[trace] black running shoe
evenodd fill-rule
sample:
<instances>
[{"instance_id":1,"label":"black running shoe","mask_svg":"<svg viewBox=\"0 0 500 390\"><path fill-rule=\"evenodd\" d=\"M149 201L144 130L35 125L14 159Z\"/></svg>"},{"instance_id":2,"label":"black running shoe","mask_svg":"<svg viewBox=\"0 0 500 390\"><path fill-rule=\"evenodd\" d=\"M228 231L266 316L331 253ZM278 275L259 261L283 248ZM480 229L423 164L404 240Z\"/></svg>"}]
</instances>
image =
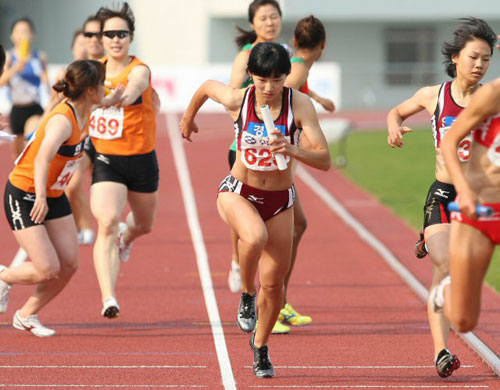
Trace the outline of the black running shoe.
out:
<instances>
[{"instance_id":1,"label":"black running shoe","mask_svg":"<svg viewBox=\"0 0 500 390\"><path fill-rule=\"evenodd\" d=\"M449 376L456 370L460 367L460 362L457 355L453 355L446 349L442 349L438 355L436 361L436 368L437 372L440 377L445 378Z\"/></svg>"},{"instance_id":2,"label":"black running shoe","mask_svg":"<svg viewBox=\"0 0 500 390\"><path fill-rule=\"evenodd\" d=\"M415 243L414 250L415 256L418 258L424 258L428 253L425 242L424 233L422 230L420 233L419 240Z\"/></svg>"},{"instance_id":3,"label":"black running shoe","mask_svg":"<svg viewBox=\"0 0 500 390\"><path fill-rule=\"evenodd\" d=\"M257 348L254 344L255 334L255 330L250 339L250 345L253 351L253 368L255 376L259 378L269 378L274 377L275 374L273 366L269 356L268 345Z\"/></svg>"},{"instance_id":4,"label":"black running shoe","mask_svg":"<svg viewBox=\"0 0 500 390\"><path fill-rule=\"evenodd\" d=\"M248 333L252 332L256 326L256 294L253 295L243 292L241 296L237 318L237 323L240 329L245 332Z\"/></svg>"}]
</instances>

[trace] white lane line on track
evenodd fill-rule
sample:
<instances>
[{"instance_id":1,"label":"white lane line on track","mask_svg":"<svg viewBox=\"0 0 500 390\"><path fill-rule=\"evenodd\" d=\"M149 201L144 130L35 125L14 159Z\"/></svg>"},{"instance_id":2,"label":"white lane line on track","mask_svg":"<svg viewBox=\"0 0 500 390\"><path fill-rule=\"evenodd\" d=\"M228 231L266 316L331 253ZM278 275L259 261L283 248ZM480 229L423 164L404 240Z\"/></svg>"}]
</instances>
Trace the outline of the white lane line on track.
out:
<instances>
[{"instance_id":1,"label":"white lane line on track","mask_svg":"<svg viewBox=\"0 0 500 390\"><path fill-rule=\"evenodd\" d=\"M367 388L388 389L392 389L396 388L401 389L408 389L412 388L419 389L463 389L490 388L486 385L306 385L302 386L298 385L268 385L270 386L262 385L249 386L252 388L300 388L307 389L312 388L335 389L363 389Z\"/></svg>"},{"instance_id":2,"label":"white lane line on track","mask_svg":"<svg viewBox=\"0 0 500 390\"><path fill-rule=\"evenodd\" d=\"M425 303L427 300L428 291L420 281L395 257L389 249L366 228L347 211L337 199L302 166L298 166L297 172L297 176L317 194L333 212L337 214L340 218L358 234L360 238L375 250L388 264L409 286ZM500 358L472 332L464 333L456 332L482 359L493 371L498 376L500 376Z\"/></svg>"},{"instance_id":3,"label":"white lane line on track","mask_svg":"<svg viewBox=\"0 0 500 390\"><path fill-rule=\"evenodd\" d=\"M65 369L69 368L76 369L177 369L202 368L206 369L208 366L186 365L1 365L0 369L44 369L48 368L55 369Z\"/></svg>"},{"instance_id":4,"label":"white lane line on track","mask_svg":"<svg viewBox=\"0 0 500 390\"><path fill-rule=\"evenodd\" d=\"M200 224L188 166L185 155L183 141L180 134L177 123L177 115L171 112L166 114L167 128L182 194L193 244L195 250L198 269L206 307L211 327L221 372L223 385L226 390L236 390L236 385L226 344L223 328L220 317L213 287L207 253Z\"/></svg>"},{"instance_id":5,"label":"white lane line on track","mask_svg":"<svg viewBox=\"0 0 500 390\"><path fill-rule=\"evenodd\" d=\"M361 370L370 369L423 369L435 369L435 365L422 366L416 365L410 365L404 366L398 365L376 366L371 366L354 365L350 366L274 366L275 368L286 369L316 369L325 370L332 369L336 370L337 369L363 369ZM474 368L474 365L461 365L460 368ZM253 366L244 366L244 368L250 368Z\"/></svg>"},{"instance_id":6,"label":"white lane line on track","mask_svg":"<svg viewBox=\"0 0 500 390\"><path fill-rule=\"evenodd\" d=\"M13 388L17 387L22 388L34 388L38 387L49 388L151 388L155 389L160 388L206 388L209 386L203 385L134 385L126 384L122 385L118 384L114 385L105 385L83 384L0 384L0 387L4 387Z\"/></svg>"}]
</instances>

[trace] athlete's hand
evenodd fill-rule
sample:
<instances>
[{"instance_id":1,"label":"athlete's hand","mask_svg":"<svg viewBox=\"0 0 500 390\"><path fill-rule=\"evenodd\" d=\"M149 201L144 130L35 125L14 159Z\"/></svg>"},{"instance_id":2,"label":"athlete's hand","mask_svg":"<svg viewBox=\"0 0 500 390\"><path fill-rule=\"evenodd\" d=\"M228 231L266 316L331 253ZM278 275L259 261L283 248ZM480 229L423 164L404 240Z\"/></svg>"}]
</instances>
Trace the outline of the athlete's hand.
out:
<instances>
[{"instance_id":1,"label":"athlete's hand","mask_svg":"<svg viewBox=\"0 0 500 390\"><path fill-rule=\"evenodd\" d=\"M388 141L388 145L393 148L399 147L397 148L402 148L404 144L403 139L404 134L408 133L412 131L410 127L404 126L400 126L400 127L393 129L389 129Z\"/></svg>"},{"instance_id":2,"label":"athlete's hand","mask_svg":"<svg viewBox=\"0 0 500 390\"><path fill-rule=\"evenodd\" d=\"M331 113L333 113L335 110L335 105L333 101L329 99L325 98L320 98L318 101L319 104L327 111Z\"/></svg>"},{"instance_id":3,"label":"athlete's hand","mask_svg":"<svg viewBox=\"0 0 500 390\"><path fill-rule=\"evenodd\" d=\"M190 137L193 132L198 134L198 128L195 122L193 121L186 120L184 116L179 124L179 126L183 138L190 142L192 142L191 138Z\"/></svg>"},{"instance_id":4,"label":"athlete's hand","mask_svg":"<svg viewBox=\"0 0 500 390\"><path fill-rule=\"evenodd\" d=\"M119 85L103 99L103 102L107 108L108 107L113 106L120 107L123 101L126 97L126 95L123 95L125 88L122 84Z\"/></svg>"},{"instance_id":5,"label":"athlete's hand","mask_svg":"<svg viewBox=\"0 0 500 390\"><path fill-rule=\"evenodd\" d=\"M498 40L499 44L497 44L497 48L500 52L500 35L498 35Z\"/></svg>"},{"instance_id":6,"label":"athlete's hand","mask_svg":"<svg viewBox=\"0 0 500 390\"><path fill-rule=\"evenodd\" d=\"M42 223L44 221L49 209L47 203L46 197L39 196L37 195L32 209L30 213L31 220L35 223L38 224Z\"/></svg>"},{"instance_id":7,"label":"athlete's hand","mask_svg":"<svg viewBox=\"0 0 500 390\"><path fill-rule=\"evenodd\" d=\"M469 189L463 189L460 193L458 198L459 208L460 212L468 218L472 220L476 220L478 218L476 212L476 206L478 203L477 196L474 192Z\"/></svg>"},{"instance_id":8,"label":"athlete's hand","mask_svg":"<svg viewBox=\"0 0 500 390\"><path fill-rule=\"evenodd\" d=\"M280 131L275 128L275 129L269 133L276 137L269 137L270 150L273 154L280 153L287 155L293 155L295 146L289 143L285 138Z\"/></svg>"}]
</instances>

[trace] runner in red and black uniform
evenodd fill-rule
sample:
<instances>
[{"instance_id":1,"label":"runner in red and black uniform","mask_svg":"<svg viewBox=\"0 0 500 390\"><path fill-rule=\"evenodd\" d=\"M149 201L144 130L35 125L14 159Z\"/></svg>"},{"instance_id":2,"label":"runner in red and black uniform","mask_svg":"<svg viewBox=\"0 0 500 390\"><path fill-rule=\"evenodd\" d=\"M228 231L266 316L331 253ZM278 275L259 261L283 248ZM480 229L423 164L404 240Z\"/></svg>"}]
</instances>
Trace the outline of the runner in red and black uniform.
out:
<instances>
[{"instance_id":1,"label":"runner in red and black uniform","mask_svg":"<svg viewBox=\"0 0 500 390\"><path fill-rule=\"evenodd\" d=\"M403 135L412 130L403 125L403 121L424 109L432 116L432 123L436 155L435 181L430 188L424 208L424 224L423 235L416 246L416 257L424 257L428 251L433 267L433 278L431 289L448 275L450 224L450 214L446 205L455 198L456 192L441 153L441 141L458 114L467 106L473 94L480 86L480 81L488 69L497 37L485 21L474 18L461 19L460 25L455 29L453 41L444 43L442 50L445 60L446 72L454 80L440 85L421 88L416 94L391 110L387 117L388 131L388 144L395 149L403 146ZM441 377L449 376L460 364L458 358L447 350L447 346L450 324L443 314L434 312L432 301L428 299L428 317L434 344L435 360L438 373ZM470 158L471 137L465 137L460 143L457 151L463 170Z\"/></svg>"},{"instance_id":2,"label":"runner in red and black uniform","mask_svg":"<svg viewBox=\"0 0 500 390\"><path fill-rule=\"evenodd\" d=\"M450 241L450 277L445 278L431 294L437 307L444 307L444 312L458 331L465 332L473 330L479 319L481 303L481 291L484 278L489 266L495 247L500 245L500 77L482 87L473 97L468 107L459 115L442 144L443 155L458 195L459 212L453 212L452 217ZM454 152L462 139L473 130L473 136L470 162L466 173L461 169L459 159ZM476 216L477 203L493 208L493 216Z\"/></svg>"},{"instance_id":3,"label":"runner in red and black uniform","mask_svg":"<svg viewBox=\"0 0 500 390\"><path fill-rule=\"evenodd\" d=\"M290 264L293 229L293 214L294 190L293 183L294 171L290 159L296 159L315 168L326 170L330 168L330 157L325 138L320 128L314 108L309 98L300 92L283 86L291 67L287 51L279 43L260 43L253 48L248 61L248 69L253 78L255 86L246 90L232 88L219 82L206 81L195 93L180 124L183 136L189 141L192 132L197 130L194 120L196 114L208 97L222 104L235 122L236 136L238 148L235 163L230 173L220 185L217 206L222 219L235 231L239 238L239 250L242 280L242 293L237 316L238 326L245 332L253 332L256 326L256 295L255 275L259 269L260 289L258 298L259 324L250 341L254 356L253 370L257 377L272 377L275 373L268 354L267 342L283 304L284 280ZM275 129L271 132L279 138L271 140L262 120L263 116L260 107L266 103L270 109ZM274 153L282 153L289 163L286 170L278 170ZM300 130L307 137L309 148L302 148L297 143Z\"/></svg>"}]
</instances>

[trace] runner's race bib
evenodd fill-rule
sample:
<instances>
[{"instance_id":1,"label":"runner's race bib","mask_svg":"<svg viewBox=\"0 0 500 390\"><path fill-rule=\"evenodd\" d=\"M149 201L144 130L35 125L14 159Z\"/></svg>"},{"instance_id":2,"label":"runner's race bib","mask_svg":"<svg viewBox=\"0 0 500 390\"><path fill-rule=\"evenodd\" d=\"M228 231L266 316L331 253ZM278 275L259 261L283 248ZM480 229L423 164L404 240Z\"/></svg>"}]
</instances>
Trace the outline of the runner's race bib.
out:
<instances>
[{"instance_id":1,"label":"runner's race bib","mask_svg":"<svg viewBox=\"0 0 500 390\"><path fill-rule=\"evenodd\" d=\"M100 108L93 111L90 118L89 127L89 133L91 137L107 140L120 139L123 134L124 112L123 108L110 107L105 109Z\"/></svg>"},{"instance_id":2,"label":"runner's race bib","mask_svg":"<svg viewBox=\"0 0 500 390\"><path fill-rule=\"evenodd\" d=\"M241 144L241 160L247 169L261 171L270 171L277 170L278 168L276 160L270 150L268 134L264 124L262 123L258 123L250 122L241 137L240 146ZM281 125L276 125L276 128L283 134L285 134L285 126ZM290 156L285 156L287 164L290 160ZM289 143L290 141L290 136L285 136Z\"/></svg>"},{"instance_id":3,"label":"runner's race bib","mask_svg":"<svg viewBox=\"0 0 500 390\"><path fill-rule=\"evenodd\" d=\"M457 152L460 162L466 162L470 160L470 149L472 145L472 134L469 134L461 140L458 146ZM443 117L443 126L439 130L442 139L450 128L454 121L455 121L456 117Z\"/></svg>"},{"instance_id":4,"label":"runner's race bib","mask_svg":"<svg viewBox=\"0 0 500 390\"><path fill-rule=\"evenodd\" d=\"M71 179L77 168L81 158L80 159L67 161L56 181L50 188L52 190L60 190L65 191Z\"/></svg>"}]
</instances>

